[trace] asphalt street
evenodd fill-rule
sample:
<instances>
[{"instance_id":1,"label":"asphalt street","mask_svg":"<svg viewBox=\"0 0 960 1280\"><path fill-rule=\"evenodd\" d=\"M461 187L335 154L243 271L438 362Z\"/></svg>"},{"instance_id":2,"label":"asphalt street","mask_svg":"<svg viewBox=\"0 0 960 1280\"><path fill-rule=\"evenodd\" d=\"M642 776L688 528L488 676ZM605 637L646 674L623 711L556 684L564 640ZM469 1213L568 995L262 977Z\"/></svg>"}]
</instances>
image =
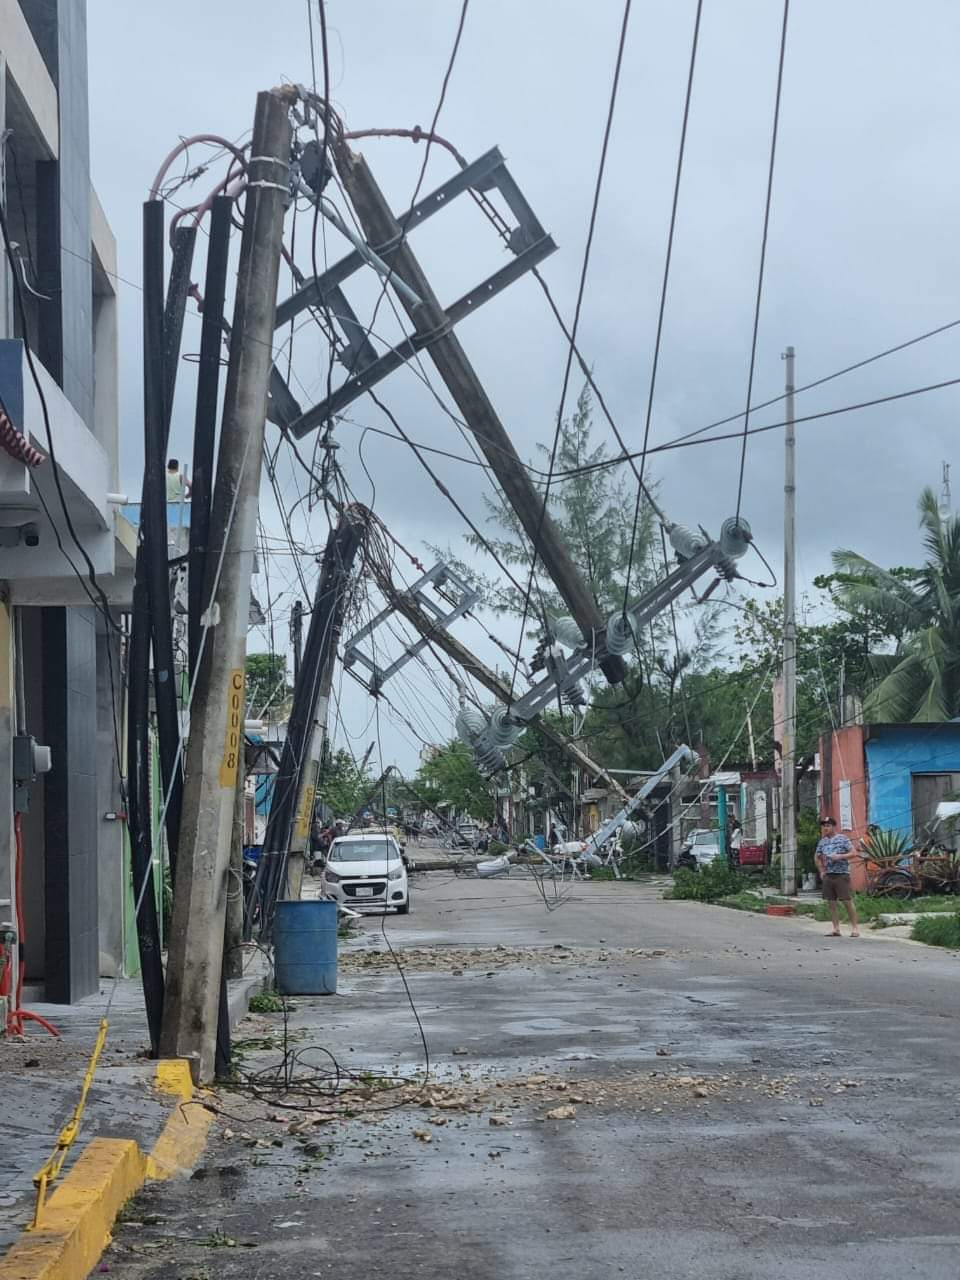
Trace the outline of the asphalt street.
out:
<instances>
[{"instance_id":1,"label":"asphalt street","mask_svg":"<svg viewBox=\"0 0 960 1280\"><path fill-rule=\"evenodd\" d=\"M960 958L949 952L875 937L827 939L826 926L661 900L656 885L579 884L559 903L522 877L492 882L436 874L417 877L409 917L365 920L360 937L344 947L338 996L293 999L289 1012L252 1016L240 1031L245 1090L218 1092L215 1134L195 1177L150 1188L130 1206L103 1263L114 1276L142 1280L206 1280L213 1277L371 1277L476 1280L702 1277L706 1280L884 1280L909 1276L955 1280L960 1272L960 1113L957 1082ZM339 1103L327 1093L336 1061L342 1073ZM421 1019L430 1059L426 1083L424 1048L410 1001Z\"/></svg>"}]
</instances>

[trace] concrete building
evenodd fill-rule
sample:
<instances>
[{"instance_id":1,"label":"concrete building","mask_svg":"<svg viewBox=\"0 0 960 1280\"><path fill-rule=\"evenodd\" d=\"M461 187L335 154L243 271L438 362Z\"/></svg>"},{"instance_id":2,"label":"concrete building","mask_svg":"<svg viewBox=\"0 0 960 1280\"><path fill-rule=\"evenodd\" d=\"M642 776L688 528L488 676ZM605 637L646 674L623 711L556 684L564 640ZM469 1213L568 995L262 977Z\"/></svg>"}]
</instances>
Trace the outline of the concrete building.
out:
<instances>
[{"instance_id":1,"label":"concrete building","mask_svg":"<svg viewBox=\"0 0 960 1280\"><path fill-rule=\"evenodd\" d=\"M118 766L123 737L120 616L130 599L136 534L117 512L118 440L116 244L90 181L85 0L0 0L0 127L3 131L0 191L11 248L0 256L0 741L0 920L16 923L17 826L21 827L22 918L27 982L38 986L47 1000L70 1002L97 989L99 976L124 965L124 838ZM14 823L14 735L29 735L50 747L52 768L29 787L29 809ZM100 591L111 605L108 622Z\"/></svg>"},{"instance_id":2,"label":"concrete building","mask_svg":"<svg viewBox=\"0 0 960 1280\"><path fill-rule=\"evenodd\" d=\"M926 825L933 819L938 802L960 794L960 722L883 724L852 725L824 736L820 742L821 792L822 809L835 817L840 830L856 843L865 836L871 823L909 838L922 837ZM854 876L863 875L862 869L854 867Z\"/></svg>"}]
</instances>

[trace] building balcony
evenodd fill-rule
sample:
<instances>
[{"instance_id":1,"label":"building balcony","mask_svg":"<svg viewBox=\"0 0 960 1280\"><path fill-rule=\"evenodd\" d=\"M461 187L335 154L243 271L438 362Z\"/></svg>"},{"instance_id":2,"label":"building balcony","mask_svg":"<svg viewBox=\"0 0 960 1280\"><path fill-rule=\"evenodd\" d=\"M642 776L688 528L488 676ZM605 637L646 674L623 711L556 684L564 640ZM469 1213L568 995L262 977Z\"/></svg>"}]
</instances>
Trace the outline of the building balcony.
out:
<instances>
[{"instance_id":1,"label":"building balcony","mask_svg":"<svg viewBox=\"0 0 960 1280\"><path fill-rule=\"evenodd\" d=\"M129 600L136 532L116 509L109 493L112 460L44 367L34 358L39 390L28 366L22 340L0 339L0 394L12 425L25 441L45 458L35 468L0 449L0 577L10 583L12 603L38 605L89 604L89 599L76 574L87 576L87 565L69 528L71 523L109 600L119 605ZM48 436L48 423L60 484L58 492Z\"/></svg>"}]
</instances>

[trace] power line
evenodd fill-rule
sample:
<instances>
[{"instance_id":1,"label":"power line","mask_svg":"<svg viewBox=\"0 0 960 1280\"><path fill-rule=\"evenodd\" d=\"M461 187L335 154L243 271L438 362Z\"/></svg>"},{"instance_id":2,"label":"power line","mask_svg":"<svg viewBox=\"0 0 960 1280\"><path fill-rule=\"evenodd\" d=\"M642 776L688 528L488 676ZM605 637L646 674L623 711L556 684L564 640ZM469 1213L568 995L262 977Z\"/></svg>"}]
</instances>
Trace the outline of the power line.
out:
<instances>
[{"instance_id":1,"label":"power line","mask_svg":"<svg viewBox=\"0 0 960 1280\"><path fill-rule=\"evenodd\" d=\"M643 448L633 520L628 563L623 600L623 616L626 617L642 495L644 488L643 482L658 370L669 279L674 243L680 188L688 127L703 1L698 0L695 16L674 184L667 242L659 303L653 356L644 425ZM666 546L664 542L664 566L667 567Z\"/></svg>"},{"instance_id":2,"label":"power line","mask_svg":"<svg viewBox=\"0 0 960 1280\"><path fill-rule=\"evenodd\" d=\"M770 149L761 246L754 314L743 433L739 471L735 520L739 520L745 471L748 432L758 340L759 323L766 257L780 111L789 7L789 0L784 1L775 101Z\"/></svg>"},{"instance_id":3,"label":"power line","mask_svg":"<svg viewBox=\"0 0 960 1280\"><path fill-rule=\"evenodd\" d=\"M537 528L537 535L533 540L533 555L524 600L518 649L522 644L538 559L538 545L547 513L552 480L567 394L586 283L616 103L632 0L626 0L622 15L613 78L604 129L597 175L593 195L572 326L563 379L548 473ZM511 673L510 692L512 697L519 666L519 653ZM548 625L544 610L544 626Z\"/></svg>"}]
</instances>

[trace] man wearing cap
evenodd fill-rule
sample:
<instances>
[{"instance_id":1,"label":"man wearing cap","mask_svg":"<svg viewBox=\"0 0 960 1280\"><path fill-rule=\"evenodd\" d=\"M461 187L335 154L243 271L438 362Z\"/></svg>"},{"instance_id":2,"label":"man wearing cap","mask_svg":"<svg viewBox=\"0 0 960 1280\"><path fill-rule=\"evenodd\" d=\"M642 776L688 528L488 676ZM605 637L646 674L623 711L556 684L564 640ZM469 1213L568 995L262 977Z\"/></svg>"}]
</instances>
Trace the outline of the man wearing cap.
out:
<instances>
[{"instance_id":1,"label":"man wearing cap","mask_svg":"<svg viewBox=\"0 0 960 1280\"><path fill-rule=\"evenodd\" d=\"M851 890L850 859L855 856L852 842L841 833L837 833L835 818L826 815L820 820L821 838L816 846L815 859L821 875L823 898L828 906L832 923L832 931L828 936L841 937L838 902L844 902L851 927L851 937L859 937L858 920Z\"/></svg>"}]
</instances>

